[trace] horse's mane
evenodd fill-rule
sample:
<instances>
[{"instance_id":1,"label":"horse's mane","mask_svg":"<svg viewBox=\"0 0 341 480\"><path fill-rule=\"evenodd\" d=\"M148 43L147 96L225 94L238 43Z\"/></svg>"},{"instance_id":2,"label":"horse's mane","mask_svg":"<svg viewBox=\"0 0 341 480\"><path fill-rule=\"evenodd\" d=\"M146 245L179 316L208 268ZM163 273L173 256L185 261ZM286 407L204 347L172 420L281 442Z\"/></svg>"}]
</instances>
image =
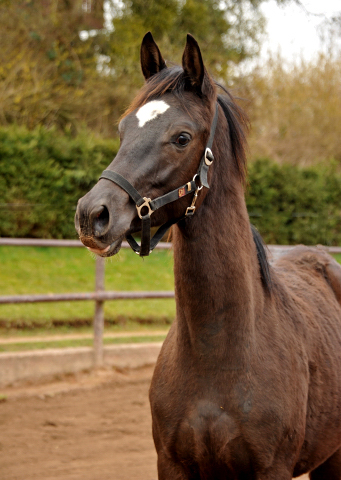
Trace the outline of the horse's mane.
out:
<instances>
[{"instance_id":1,"label":"horse's mane","mask_svg":"<svg viewBox=\"0 0 341 480\"><path fill-rule=\"evenodd\" d=\"M257 252L257 257L260 269L261 278L264 286L269 292L272 290L272 286L271 269L269 264L265 247L261 236L256 228L251 224L251 228L254 242L256 246Z\"/></svg>"},{"instance_id":2,"label":"horse's mane","mask_svg":"<svg viewBox=\"0 0 341 480\"><path fill-rule=\"evenodd\" d=\"M224 91L225 95L217 95L217 101L223 111L229 127L229 132L232 156L233 156L241 182L245 185L247 172L246 149L246 140L245 131L247 130L249 121L245 112L239 107L230 93L224 87L217 83L215 84Z\"/></svg>"},{"instance_id":3,"label":"horse's mane","mask_svg":"<svg viewBox=\"0 0 341 480\"><path fill-rule=\"evenodd\" d=\"M215 86L223 90L224 95L217 95L217 100L223 111L229 127L229 139L231 146L231 151L241 183L245 184L247 171L246 152L246 138L245 133L249 124L247 115L237 104L230 92L217 82L215 82ZM186 80L184 72L181 67L176 66L171 68L166 68L162 70L157 74L153 76L146 82L124 114L123 118L150 101L160 97L167 93L171 93L183 101L186 88ZM265 288L269 291L271 290L271 281L270 268L267 257L261 237L257 230L251 225L253 237L257 250L257 255L262 281ZM205 74L204 81L204 89L209 92L213 92L213 86L209 77Z\"/></svg>"}]
</instances>

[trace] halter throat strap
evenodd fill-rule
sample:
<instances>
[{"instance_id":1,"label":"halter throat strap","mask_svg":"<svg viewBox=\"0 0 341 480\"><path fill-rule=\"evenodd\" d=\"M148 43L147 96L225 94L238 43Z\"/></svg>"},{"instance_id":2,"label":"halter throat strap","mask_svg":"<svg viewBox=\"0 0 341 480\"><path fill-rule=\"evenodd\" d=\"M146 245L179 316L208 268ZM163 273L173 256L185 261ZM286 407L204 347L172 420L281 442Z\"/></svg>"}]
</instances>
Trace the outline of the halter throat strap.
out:
<instances>
[{"instance_id":1,"label":"halter throat strap","mask_svg":"<svg viewBox=\"0 0 341 480\"><path fill-rule=\"evenodd\" d=\"M194 215L195 209L195 202L198 195L198 191L204 186L210 188L207 180L208 170L214 159L211 149L213 143L218 117L218 104L217 104L213 121L212 122L210 136L206 146L205 151L201 159L197 173L191 181L164 195L152 200L146 197L142 197L138 191L121 175L111 170L104 170L100 177L111 181L121 187L130 197L136 205L138 216L140 217L142 225L141 234L141 247L130 234L126 234L126 240L134 251L141 256L148 256L156 246L170 227L184 218ZM151 220L150 215L161 207L191 193L194 193L193 201L191 206L187 208L186 213L180 218L170 220L160 227L151 240L150 236ZM197 178L200 182L197 186ZM142 211L148 209L147 213Z\"/></svg>"}]
</instances>

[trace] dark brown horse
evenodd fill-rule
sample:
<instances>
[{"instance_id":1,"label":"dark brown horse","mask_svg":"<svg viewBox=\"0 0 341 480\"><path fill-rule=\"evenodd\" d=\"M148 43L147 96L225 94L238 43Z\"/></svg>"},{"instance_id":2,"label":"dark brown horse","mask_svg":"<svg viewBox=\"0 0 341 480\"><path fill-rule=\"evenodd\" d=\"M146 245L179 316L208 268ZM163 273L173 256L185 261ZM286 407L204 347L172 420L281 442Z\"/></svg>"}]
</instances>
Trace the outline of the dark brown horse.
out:
<instances>
[{"instance_id":1,"label":"dark brown horse","mask_svg":"<svg viewBox=\"0 0 341 480\"><path fill-rule=\"evenodd\" d=\"M137 252L146 256L156 241L149 239L149 227L178 222L173 228L175 285L177 314L158 359L150 391L154 439L158 457L159 480L225 480L229 479L288 480L309 471L312 480L341 480L341 267L321 249L298 247L269 267L260 239L250 225L244 198L245 163L244 136L245 117L228 93L217 94L218 85L212 81L204 67L199 47L193 37L188 36L181 67L167 67L151 34L146 34L141 47L141 63L146 83L120 123L121 146L117 156L91 191L80 200L76 216L76 227L84 244L99 255L110 256L118 251L124 236L128 236ZM142 227L143 231L141 248L129 236Z\"/></svg>"}]
</instances>

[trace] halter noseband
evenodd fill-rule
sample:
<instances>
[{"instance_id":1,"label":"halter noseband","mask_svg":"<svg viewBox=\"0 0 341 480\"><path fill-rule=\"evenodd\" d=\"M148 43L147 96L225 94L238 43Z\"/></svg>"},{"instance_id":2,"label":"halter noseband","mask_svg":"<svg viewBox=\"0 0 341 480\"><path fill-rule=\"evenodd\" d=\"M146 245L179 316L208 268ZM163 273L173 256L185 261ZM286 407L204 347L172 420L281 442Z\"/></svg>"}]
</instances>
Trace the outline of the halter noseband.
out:
<instances>
[{"instance_id":1,"label":"halter noseband","mask_svg":"<svg viewBox=\"0 0 341 480\"><path fill-rule=\"evenodd\" d=\"M126 235L126 239L132 249L141 256L148 256L159 242L170 227L184 218L192 216L195 211L195 205L198 193L204 186L209 188L207 177L209 168L213 161L214 157L211 150L214 138L218 117L218 105L216 105L215 115L212 122L210 136L206 146L204 154L201 159L198 170L191 181L168 193L153 200L146 197L142 197L139 193L126 179L116 172L109 170L104 170L100 177L111 181L121 187L131 198L136 203L137 212L142 224L141 235L141 247L130 234ZM180 198L194 192L192 203L186 210L185 215L179 219L174 219L170 220L160 227L155 234L152 239L150 238L151 218L151 214L159 208ZM143 208L147 208L148 212L144 216L141 212ZM196 179L200 180L200 186L197 186Z\"/></svg>"}]
</instances>

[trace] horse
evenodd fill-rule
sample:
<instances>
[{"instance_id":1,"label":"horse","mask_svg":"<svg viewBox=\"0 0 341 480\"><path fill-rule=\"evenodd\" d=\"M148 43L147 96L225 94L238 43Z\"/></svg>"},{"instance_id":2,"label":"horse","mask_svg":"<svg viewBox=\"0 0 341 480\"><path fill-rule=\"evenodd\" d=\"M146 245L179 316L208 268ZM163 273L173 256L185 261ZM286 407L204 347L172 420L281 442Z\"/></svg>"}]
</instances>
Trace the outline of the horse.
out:
<instances>
[{"instance_id":1,"label":"horse","mask_svg":"<svg viewBox=\"0 0 341 480\"><path fill-rule=\"evenodd\" d=\"M78 203L75 221L80 240L92 251L104 258L116 254L126 236L135 251L142 256L148 255L168 227L172 224L176 310L176 317L164 342L157 361L150 388L153 436L158 458L158 479L163 480L287 480L309 472L310 480L341 480L341 267L322 248L297 246L271 264L259 234L250 224L245 202L247 117L230 93L212 79L204 65L199 44L188 34L181 65L168 67L149 31L141 44L141 68L146 81L119 123L121 144L117 155L97 183ZM150 239L150 227L160 227L162 232ZM142 228L141 245L131 236Z\"/></svg>"}]
</instances>

